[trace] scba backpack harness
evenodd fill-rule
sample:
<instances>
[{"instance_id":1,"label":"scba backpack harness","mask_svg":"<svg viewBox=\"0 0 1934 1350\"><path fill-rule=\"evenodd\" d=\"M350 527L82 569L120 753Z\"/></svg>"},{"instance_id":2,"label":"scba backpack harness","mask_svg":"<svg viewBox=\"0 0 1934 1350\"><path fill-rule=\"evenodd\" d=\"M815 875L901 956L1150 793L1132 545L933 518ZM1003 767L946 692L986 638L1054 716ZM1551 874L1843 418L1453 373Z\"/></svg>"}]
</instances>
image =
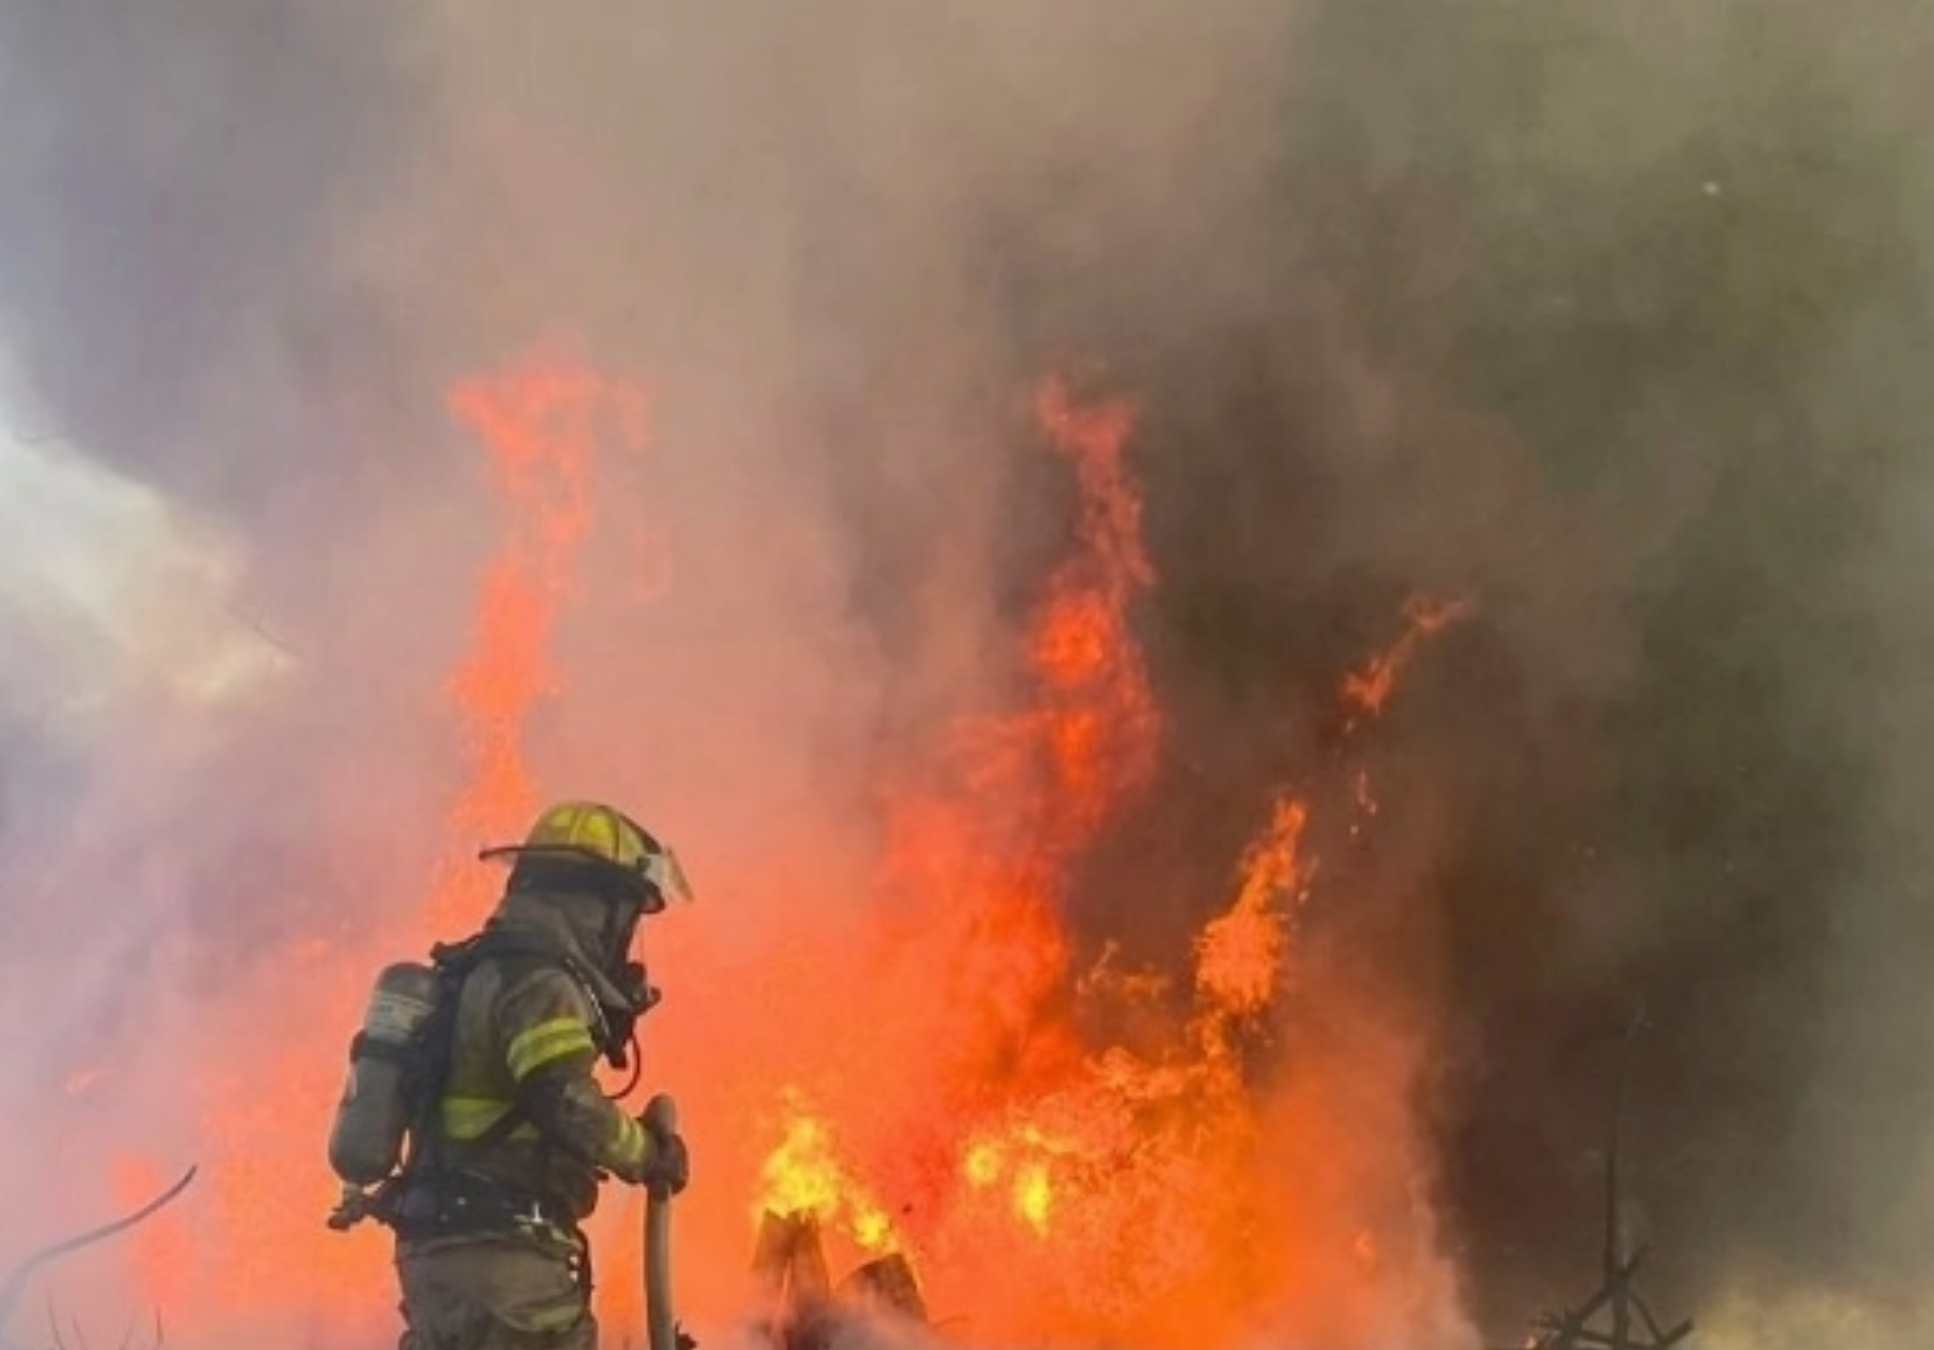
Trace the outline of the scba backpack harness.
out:
<instances>
[{"instance_id":1,"label":"scba backpack harness","mask_svg":"<svg viewBox=\"0 0 1934 1350\"><path fill-rule=\"evenodd\" d=\"M372 1218L406 1236L489 1228L535 1218L568 1228L568 1216L547 1215L531 1197L512 1194L461 1167L461 1155L499 1142L529 1119L522 1102L515 1102L479 1136L462 1142L449 1138L440 1127L439 1106L448 1079L460 996L467 978L487 959L531 958L565 969L584 991L597 1019L592 1037L609 1064L632 1077L611 1099L622 1099L635 1088L640 1071L635 1024L661 998L637 962L627 966L626 1006L614 1008L598 997L590 975L575 956L529 937L488 930L461 943L435 945L429 963L401 962L385 967L374 983L362 1025L350 1043L349 1068L329 1140L329 1161L344 1187L328 1226L342 1232Z\"/></svg>"}]
</instances>

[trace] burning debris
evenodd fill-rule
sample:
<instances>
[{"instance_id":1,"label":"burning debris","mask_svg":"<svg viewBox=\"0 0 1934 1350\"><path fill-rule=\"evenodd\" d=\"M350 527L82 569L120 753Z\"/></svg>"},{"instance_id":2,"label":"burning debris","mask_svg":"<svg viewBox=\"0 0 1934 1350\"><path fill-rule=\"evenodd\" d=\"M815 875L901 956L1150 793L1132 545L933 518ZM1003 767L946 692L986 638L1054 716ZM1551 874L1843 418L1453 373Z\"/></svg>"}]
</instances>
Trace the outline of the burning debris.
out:
<instances>
[{"instance_id":1,"label":"burning debris","mask_svg":"<svg viewBox=\"0 0 1934 1350\"><path fill-rule=\"evenodd\" d=\"M835 1286L830 1276L820 1220L812 1209L779 1214L767 1209L761 1214L752 1269L769 1309L759 1329L777 1350L828 1350L845 1326L856 1319L898 1319L922 1326L930 1324L926 1304L910 1262L904 1254L894 1252L866 1259Z\"/></svg>"}]
</instances>

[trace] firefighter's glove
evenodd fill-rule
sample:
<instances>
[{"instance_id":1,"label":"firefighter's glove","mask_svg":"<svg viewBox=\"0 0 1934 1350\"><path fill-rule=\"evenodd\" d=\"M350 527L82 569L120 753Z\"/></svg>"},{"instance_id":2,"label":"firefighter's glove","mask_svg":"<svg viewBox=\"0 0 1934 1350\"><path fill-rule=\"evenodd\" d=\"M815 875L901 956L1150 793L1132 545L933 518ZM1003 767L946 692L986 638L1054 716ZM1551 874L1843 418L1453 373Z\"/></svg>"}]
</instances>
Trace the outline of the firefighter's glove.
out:
<instances>
[{"instance_id":1,"label":"firefighter's glove","mask_svg":"<svg viewBox=\"0 0 1934 1350\"><path fill-rule=\"evenodd\" d=\"M641 1119L646 1134L647 1148L640 1179L647 1188L662 1188L675 1195L683 1191L689 1183L689 1153L684 1141L678 1133L656 1131L649 1123Z\"/></svg>"}]
</instances>

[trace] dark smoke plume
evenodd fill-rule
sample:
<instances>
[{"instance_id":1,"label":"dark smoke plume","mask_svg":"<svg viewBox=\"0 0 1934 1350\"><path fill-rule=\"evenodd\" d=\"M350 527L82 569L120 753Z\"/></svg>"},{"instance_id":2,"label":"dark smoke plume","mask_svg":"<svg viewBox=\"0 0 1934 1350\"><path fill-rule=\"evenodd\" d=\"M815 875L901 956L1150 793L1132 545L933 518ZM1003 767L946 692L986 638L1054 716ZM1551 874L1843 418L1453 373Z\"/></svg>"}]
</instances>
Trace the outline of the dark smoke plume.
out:
<instances>
[{"instance_id":1,"label":"dark smoke plume","mask_svg":"<svg viewBox=\"0 0 1934 1350\"><path fill-rule=\"evenodd\" d=\"M1386 0L1321 8L1301 34L1273 157L1275 243L1247 259L1247 301L1194 310L1189 302L1226 261L1185 249L1084 300L1156 413L1142 453L1161 588L1148 622L1195 762L1175 765L1174 831L1214 837L1231 785L1298 771L1318 749L1328 688L1412 588L1469 590L1485 612L1434 650L1376 734L1387 831L1433 816L1427 884L1392 897L1413 912L1341 920L1433 996L1445 1019L1436 1100L1447 1196L1482 1319L1490 1327L1588 1289L1612 1047L1621 1017L1645 997L1655 1026L1640 1051L1628 1175L1670 1299L1721 1308L1716 1334L1841 1325L1880 1345L1911 1343L1925 1213L1928 1003L1914 992L1923 860L1910 823L1929 799L1915 694L1927 639L1921 568L1928 403L1928 104L1913 72L1931 31L1911 7L1867 4L1835 26L1794 6L1699 12L1668 32L1588 6L1481 6L1453 18ZM1331 903L1359 907L1379 890L1350 877Z\"/></svg>"}]
</instances>

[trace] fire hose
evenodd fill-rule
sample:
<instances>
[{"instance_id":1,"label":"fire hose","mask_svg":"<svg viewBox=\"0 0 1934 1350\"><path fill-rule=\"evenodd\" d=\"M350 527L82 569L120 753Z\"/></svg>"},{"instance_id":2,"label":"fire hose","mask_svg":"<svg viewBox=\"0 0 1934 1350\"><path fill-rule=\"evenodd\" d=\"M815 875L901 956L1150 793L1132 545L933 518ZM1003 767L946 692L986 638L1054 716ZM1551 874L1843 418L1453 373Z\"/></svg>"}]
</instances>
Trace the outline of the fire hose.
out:
<instances>
[{"instance_id":1,"label":"fire hose","mask_svg":"<svg viewBox=\"0 0 1934 1350\"><path fill-rule=\"evenodd\" d=\"M647 1187L643 1240L644 1280L649 1350L693 1350L697 1342L678 1325L672 1298L670 1238L671 1189L663 1183L654 1183ZM642 1115L643 1123L658 1138L677 1134L677 1111L672 1097L660 1093L649 1100Z\"/></svg>"}]
</instances>

